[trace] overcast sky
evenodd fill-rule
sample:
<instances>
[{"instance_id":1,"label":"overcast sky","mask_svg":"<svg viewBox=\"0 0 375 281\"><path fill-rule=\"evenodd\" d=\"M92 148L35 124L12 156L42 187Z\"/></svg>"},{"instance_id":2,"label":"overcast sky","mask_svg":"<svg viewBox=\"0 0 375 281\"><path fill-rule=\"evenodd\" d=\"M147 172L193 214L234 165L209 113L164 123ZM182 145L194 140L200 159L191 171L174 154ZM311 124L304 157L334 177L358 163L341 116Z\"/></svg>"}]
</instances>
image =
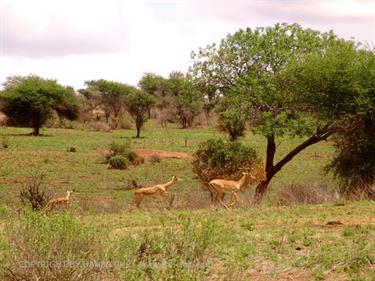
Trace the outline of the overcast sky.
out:
<instances>
[{"instance_id":1,"label":"overcast sky","mask_svg":"<svg viewBox=\"0 0 375 281\"><path fill-rule=\"evenodd\" d=\"M186 71L190 63L190 55L191 51L221 39L229 33L233 33L241 28L273 25L278 22L298 23L303 26L322 31L334 30L340 37L351 38L375 46L375 0L306 0L302 1L276 0L163 0L156 1L83 0L0 0L0 83L9 75L19 75L36 74L46 78L54 78L64 85L73 86L77 89L82 87L85 80L98 79L102 78L136 85L144 72L153 72L167 76L172 70Z\"/></svg>"}]
</instances>

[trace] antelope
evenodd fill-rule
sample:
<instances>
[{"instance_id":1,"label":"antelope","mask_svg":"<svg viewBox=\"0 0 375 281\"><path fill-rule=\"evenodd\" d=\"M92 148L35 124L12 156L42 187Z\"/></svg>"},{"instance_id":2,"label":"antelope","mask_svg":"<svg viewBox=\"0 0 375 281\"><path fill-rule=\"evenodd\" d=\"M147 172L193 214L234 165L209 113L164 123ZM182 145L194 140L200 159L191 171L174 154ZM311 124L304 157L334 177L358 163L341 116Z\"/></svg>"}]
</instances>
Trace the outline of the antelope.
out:
<instances>
[{"instance_id":1,"label":"antelope","mask_svg":"<svg viewBox=\"0 0 375 281\"><path fill-rule=\"evenodd\" d=\"M242 172L243 176L238 181L232 180L217 179L211 180L208 184L208 188L212 194L213 198L217 200L228 210L228 206L222 201L225 194L231 195L232 201L229 206L233 206L238 200L237 192L247 187L251 180L257 179L250 173Z\"/></svg>"},{"instance_id":2,"label":"antelope","mask_svg":"<svg viewBox=\"0 0 375 281\"><path fill-rule=\"evenodd\" d=\"M49 201L46 206L46 210L49 211L55 208L60 205L70 205L71 201L71 193L72 195L73 191L67 191L67 195L64 197L60 197L54 198Z\"/></svg>"},{"instance_id":3,"label":"antelope","mask_svg":"<svg viewBox=\"0 0 375 281\"><path fill-rule=\"evenodd\" d=\"M173 175L172 179L167 182L163 184L159 184L154 186L148 187L138 188L140 189L135 190L134 195L134 202L138 208L143 200L145 196L156 196L158 195L162 196L167 199L168 191L168 189L172 184L182 180Z\"/></svg>"}]
</instances>

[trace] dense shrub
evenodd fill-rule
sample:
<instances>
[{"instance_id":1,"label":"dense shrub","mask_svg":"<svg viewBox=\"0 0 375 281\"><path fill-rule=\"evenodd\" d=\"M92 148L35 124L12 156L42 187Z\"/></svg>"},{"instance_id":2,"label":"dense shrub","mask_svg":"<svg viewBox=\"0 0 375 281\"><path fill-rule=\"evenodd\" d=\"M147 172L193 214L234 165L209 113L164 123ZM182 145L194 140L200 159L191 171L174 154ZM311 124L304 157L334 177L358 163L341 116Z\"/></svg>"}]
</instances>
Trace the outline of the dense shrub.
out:
<instances>
[{"instance_id":1,"label":"dense shrub","mask_svg":"<svg viewBox=\"0 0 375 281\"><path fill-rule=\"evenodd\" d=\"M375 198L375 190L373 185L375 184L375 113L364 116L358 116L349 120L340 128L340 132L336 139L337 154L328 168L332 170L341 183L341 189L346 195L361 194L366 195L371 198Z\"/></svg>"},{"instance_id":2,"label":"dense shrub","mask_svg":"<svg viewBox=\"0 0 375 281\"><path fill-rule=\"evenodd\" d=\"M112 151L113 155L113 156L120 155L124 156L128 153L129 153L131 145L129 140L127 140L125 141L120 143L114 142L110 143L109 148Z\"/></svg>"},{"instance_id":3,"label":"dense shrub","mask_svg":"<svg viewBox=\"0 0 375 281\"><path fill-rule=\"evenodd\" d=\"M121 143L115 142L110 143L108 149L103 153L104 163L109 163L112 168L119 169L126 169L129 164L136 166L144 163L144 158L135 152L131 150L130 139Z\"/></svg>"},{"instance_id":4,"label":"dense shrub","mask_svg":"<svg viewBox=\"0 0 375 281\"><path fill-rule=\"evenodd\" d=\"M217 140L211 139L201 143L194 156L193 165L193 172L197 174L203 184L207 184L211 180L215 178L227 178L238 179L241 175L241 171L247 170L248 171L252 170L256 166L260 166L260 161L255 150L238 142L226 142L220 139ZM255 177L259 178L264 176L262 170L255 169L256 171Z\"/></svg>"},{"instance_id":5,"label":"dense shrub","mask_svg":"<svg viewBox=\"0 0 375 281\"><path fill-rule=\"evenodd\" d=\"M40 213L27 213L18 220L13 220L5 225L1 244L3 255L1 256L0 279L5 281L26 280L73 280L77 281L100 280L114 280L105 278L110 276L108 268L102 267L97 267L93 261L101 261L104 257L105 247L104 249L103 244L107 239L104 232L96 228L83 226L81 222L70 215L66 214L61 214L48 217Z\"/></svg>"},{"instance_id":6,"label":"dense shrub","mask_svg":"<svg viewBox=\"0 0 375 281\"><path fill-rule=\"evenodd\" d=\"M124 157L120 155L117 155L110 158L109 163L111 167L112 168L116 169L120 169L122 170L127 168L128 164L127 159Z\"/></svg>"}]
</instances>

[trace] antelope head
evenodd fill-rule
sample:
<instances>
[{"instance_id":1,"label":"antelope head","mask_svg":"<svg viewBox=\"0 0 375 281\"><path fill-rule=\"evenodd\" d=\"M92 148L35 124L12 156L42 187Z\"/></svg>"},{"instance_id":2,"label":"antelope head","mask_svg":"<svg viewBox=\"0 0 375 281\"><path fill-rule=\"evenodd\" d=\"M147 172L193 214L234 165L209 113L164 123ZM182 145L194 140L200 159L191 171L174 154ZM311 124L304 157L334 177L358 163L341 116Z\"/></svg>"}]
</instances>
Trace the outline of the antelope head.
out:
<instances>
[{"instance_id":1,"label":"antelope head","mask_svg":"<svg viewBox=\"0 0 375 281\"><path fill-rule=\"evenodd\" d=\"M173 176L172 180L173 182L177 182L182 181L181 179L176 177L177 176Z\"/></svg>"}]
</instances>

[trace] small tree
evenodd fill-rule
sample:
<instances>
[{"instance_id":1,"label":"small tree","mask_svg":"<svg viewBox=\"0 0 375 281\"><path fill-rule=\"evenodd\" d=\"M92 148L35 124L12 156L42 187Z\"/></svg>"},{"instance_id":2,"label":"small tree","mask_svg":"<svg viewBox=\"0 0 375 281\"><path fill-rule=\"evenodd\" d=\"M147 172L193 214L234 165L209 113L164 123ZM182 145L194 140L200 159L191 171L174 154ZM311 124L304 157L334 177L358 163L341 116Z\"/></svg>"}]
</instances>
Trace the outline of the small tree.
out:
<instances>
[{"instance_id":1,"label":"small tree","mask_svg":"<svg viewBox=\"0 0 375 281\"><path fill-rule=\"evenodd\" d=\"M40 133L40 129L51 116L54 111L62 118L66 118L72 120L77 118L79 108L77 99L72 88L66 88L60 85L54 80L43 79L37 76L29 76L23 77L17 76L16 79L8 78L4 91L0 95L1 109L7 116L10 124L24 126L33 128L33 135L38 136Z\"/></svg>"},{"instance_id":2,"label":"small tree","mask_svg":"<svg viewBox=\"0 0 375 281\"><path fill-rule=\"evenodd\" d=\"M127 97L125 102L126 108L129 113L135 121L137 133L136 138L140 138L140 131L148 117L147 114L150 108L155 104L155 100L152 96L145 92L141 90L134 88L130 94Z\"/></svg>"},{"instance_id":3,"label":"small tree","mask_svg":"<svg viewBox=\"0 0 375 281\"><path fill-rule=\"evenodd\" d=\"M139 88L146 92L152 96L155 97L155 105L158 109L163 110L168 106L168 102L166 98L170 93L170 88L169 81L165 78L159 75L152 73L145 73L138 83ZM148 112L148 116L150 119L151 113L151 107Z\"/></svg>"},{"instance_id":4,"label":"small tree","mask_svg":"<svg viewBox=\"0 0 375 281\"><path fill-rule=\"evenodd\" d=\"M132 91L132 87L128 85L117 82L102 79L98 80L85 81L86 88L86 92L85 97L91 97L95 98L99 93L100 99L99 104L103 107L104 113L105 111L106 122L109 123L109 118L113 115L115 122L114 127L117 127L117 123L119 119L121 113L124 108L126 96ZM84 92L82 89L81 91L83 94Z\"/></svg>"},{"instance_id":5,"label":"small tree","mask_svg":"<svg viewBox=\"0 0 375 281\"><path fill-rule=\"evenodd\" d=\"M171 72L169 79L171 90L171 97L173 106L177 116L182 128L186 128L191 127L196 116L202 112L202 103L201 99L202 97L201 93L199 89L189 77L180 72Z\"/></svg>"}]
</instances>

